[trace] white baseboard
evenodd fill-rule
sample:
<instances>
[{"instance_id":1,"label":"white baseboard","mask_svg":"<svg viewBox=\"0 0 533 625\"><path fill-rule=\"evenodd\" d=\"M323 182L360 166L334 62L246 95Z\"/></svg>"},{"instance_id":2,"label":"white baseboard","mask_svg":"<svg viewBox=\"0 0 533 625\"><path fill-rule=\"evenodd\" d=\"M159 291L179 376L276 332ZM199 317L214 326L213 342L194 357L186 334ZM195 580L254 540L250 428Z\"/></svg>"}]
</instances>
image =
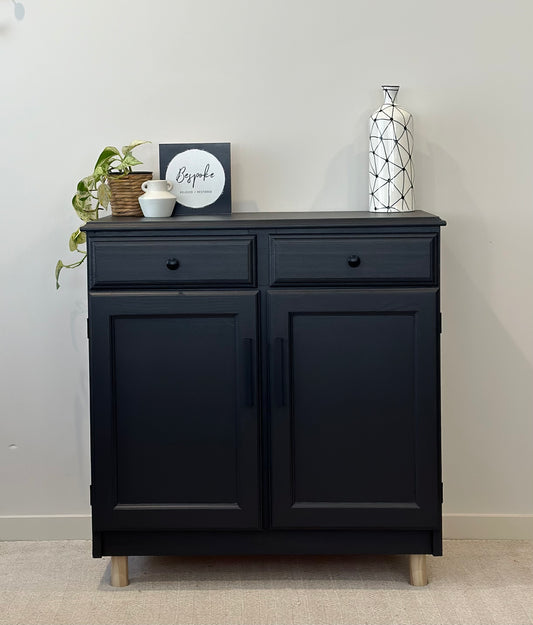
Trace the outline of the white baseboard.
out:
<instances>
[{"instance_id":1,"label":"white baseboard","mask_svg":"<svg viewBox=\"0 0 533 625\"><path fill-rule=\"evenodd\" d=\"M443 515L443 537L449 539L522 539L533 540L533 514L492 514L448 513Z\"/></svg>"},{"instance_id":2,"label":"white baseboard","mask_svg":"<svg viewBox=\"0 0 533 625\"><path fill-rule=\"evenodd\" d=\"M524 539L533 540L533 514L469 514L448 513L443 515L443 537L449 539ZM32 516L0 516L0 540L50 540L91 539L91 515L34 515Z\"/></svg>"},{"instance_id":3,"label":"white baseboard","mask_svg":"<svg viewBox=\"0 0 533 625\"><path fill-rule=\"evenodd\" d=\"M29 515L27 516L0 516L0 540L8 541L21 540L54 540L91 539L91 515Z\"/></svg>"}]
</instances>

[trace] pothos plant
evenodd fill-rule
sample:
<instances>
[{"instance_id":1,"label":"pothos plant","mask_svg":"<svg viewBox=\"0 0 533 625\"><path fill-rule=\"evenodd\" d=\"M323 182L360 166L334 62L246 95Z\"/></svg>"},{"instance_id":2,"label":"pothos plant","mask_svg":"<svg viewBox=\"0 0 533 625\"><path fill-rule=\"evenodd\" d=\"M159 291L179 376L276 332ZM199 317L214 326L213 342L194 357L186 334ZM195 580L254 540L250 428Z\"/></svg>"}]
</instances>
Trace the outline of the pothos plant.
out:
<instances>
[{"instance_id":1,"label":"pothos plant","mask_svg":"<svg viewBox=\"0 0 533 625\"><path fill-rule=\"evenodd\" d=\"M111 200L111 191L107 181L110 175L117 177L125 176L131 173L134 166L142 164L132 153L135 148L149 141L133 141L129 145L122 147L122 152L115 147L109 146L103 149L96 162L93 173L79 181L76 192L72 199L72 205L79 218L85 223L98 219L100 211L108 208ZM55 268L56 290L60 287L59 276L63 268L72 269L78 267L83 263L87 256L87 252L83 247L86 241L86 235L78 228L69 238L69 251L81 254L81 258L70 264L65 264L59 259Z\"/></svg>"}]
</instances>

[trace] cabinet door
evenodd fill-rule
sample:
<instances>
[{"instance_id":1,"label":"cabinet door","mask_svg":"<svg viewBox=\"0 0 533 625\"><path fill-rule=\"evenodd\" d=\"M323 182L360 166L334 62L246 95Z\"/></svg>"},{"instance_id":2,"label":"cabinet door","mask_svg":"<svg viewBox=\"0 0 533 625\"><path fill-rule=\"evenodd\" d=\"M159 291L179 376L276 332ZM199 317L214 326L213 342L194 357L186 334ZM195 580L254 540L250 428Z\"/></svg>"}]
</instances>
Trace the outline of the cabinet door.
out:
<instances>
[{"instance_id":1,"label":"cabinet door","mask_svg":"<svg viewBox=\"0 0 533 625\"><path fill-rule=\"evenodd\" d=\"M228 528L255 528L259 522L257 368L257 292L164 292L147 294L129 292L120 294L90 293L91 413L92 417L93 513L95 530L126 529Z\"/></svg>"},{"instance_id":2,"label":"cabinet door","mask_svg":"<svg viewBox=\"0 0 533 625\"><path fill-rule=\"evenodd\" d=\"M328 527L398 527L413 528L438 526L440 510L440 459L438 389L437 289L382 289L378 290L269 291L271 414L271 491L273 527L323 528Z\"/></svg>"}]
</instances>

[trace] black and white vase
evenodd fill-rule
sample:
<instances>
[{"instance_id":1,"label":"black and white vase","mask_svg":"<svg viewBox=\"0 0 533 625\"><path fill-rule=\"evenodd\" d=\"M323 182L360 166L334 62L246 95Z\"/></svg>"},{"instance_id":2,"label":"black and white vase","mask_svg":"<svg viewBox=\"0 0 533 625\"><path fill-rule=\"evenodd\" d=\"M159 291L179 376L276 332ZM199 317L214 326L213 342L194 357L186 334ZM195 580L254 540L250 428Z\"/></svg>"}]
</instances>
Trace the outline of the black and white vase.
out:
<instances>
[{"instance_id":1,"label":"black and white vase","mask_svg":"<svg viewBox=\"0 0 533 625\"><path fill-rule=\"evenodd\" d=\"M413 149L413 122L412 115L398 106L395 101L400 86L382 86L384 93L384 103L370 118L370 150L369 154L370 196L369 211L374 212L408 212L414 210L414 192L413 183L414 175L412 159Z\"/></svg>"}]
</instances>

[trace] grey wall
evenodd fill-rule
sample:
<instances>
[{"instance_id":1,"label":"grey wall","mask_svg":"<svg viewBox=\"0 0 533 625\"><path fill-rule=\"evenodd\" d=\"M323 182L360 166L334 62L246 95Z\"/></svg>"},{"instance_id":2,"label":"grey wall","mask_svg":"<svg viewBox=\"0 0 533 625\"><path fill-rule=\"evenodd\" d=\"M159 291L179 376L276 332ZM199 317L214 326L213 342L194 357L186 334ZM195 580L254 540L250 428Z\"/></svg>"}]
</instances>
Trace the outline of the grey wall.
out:
<instances>
[{"instance_id":1,"label":"grey wall","mask_svg":"<svg viewBox=\"0 0 533 625\"><path fill-rule=\"evenodd\" d=\"M232 142L234 210L365 210L367 205L367 119L381 103L381 83L400 83L399 103L415 115L416 205L448 220L443 239L443 424L446 530L449 536L533 536L533 394L532 265L531 146L533 142L530 26L533 16L532 4L523 0L430 2L386 0L272 0L268 2L163 0L147 2L115 0L25 2L26 19L16 23L11 1L0 0L1 151L0 272L2 286L0 372L0 538L81 536L87 534L89 466L85 272L64 274L62 290L54 292L53 269L58 258L68 259L67 237L79 224L69 204L77 180L89 172L101 148L139 138L154 142L138 151L147 166L156 170L158 142Z\"/></svg>"}]
</instances>

